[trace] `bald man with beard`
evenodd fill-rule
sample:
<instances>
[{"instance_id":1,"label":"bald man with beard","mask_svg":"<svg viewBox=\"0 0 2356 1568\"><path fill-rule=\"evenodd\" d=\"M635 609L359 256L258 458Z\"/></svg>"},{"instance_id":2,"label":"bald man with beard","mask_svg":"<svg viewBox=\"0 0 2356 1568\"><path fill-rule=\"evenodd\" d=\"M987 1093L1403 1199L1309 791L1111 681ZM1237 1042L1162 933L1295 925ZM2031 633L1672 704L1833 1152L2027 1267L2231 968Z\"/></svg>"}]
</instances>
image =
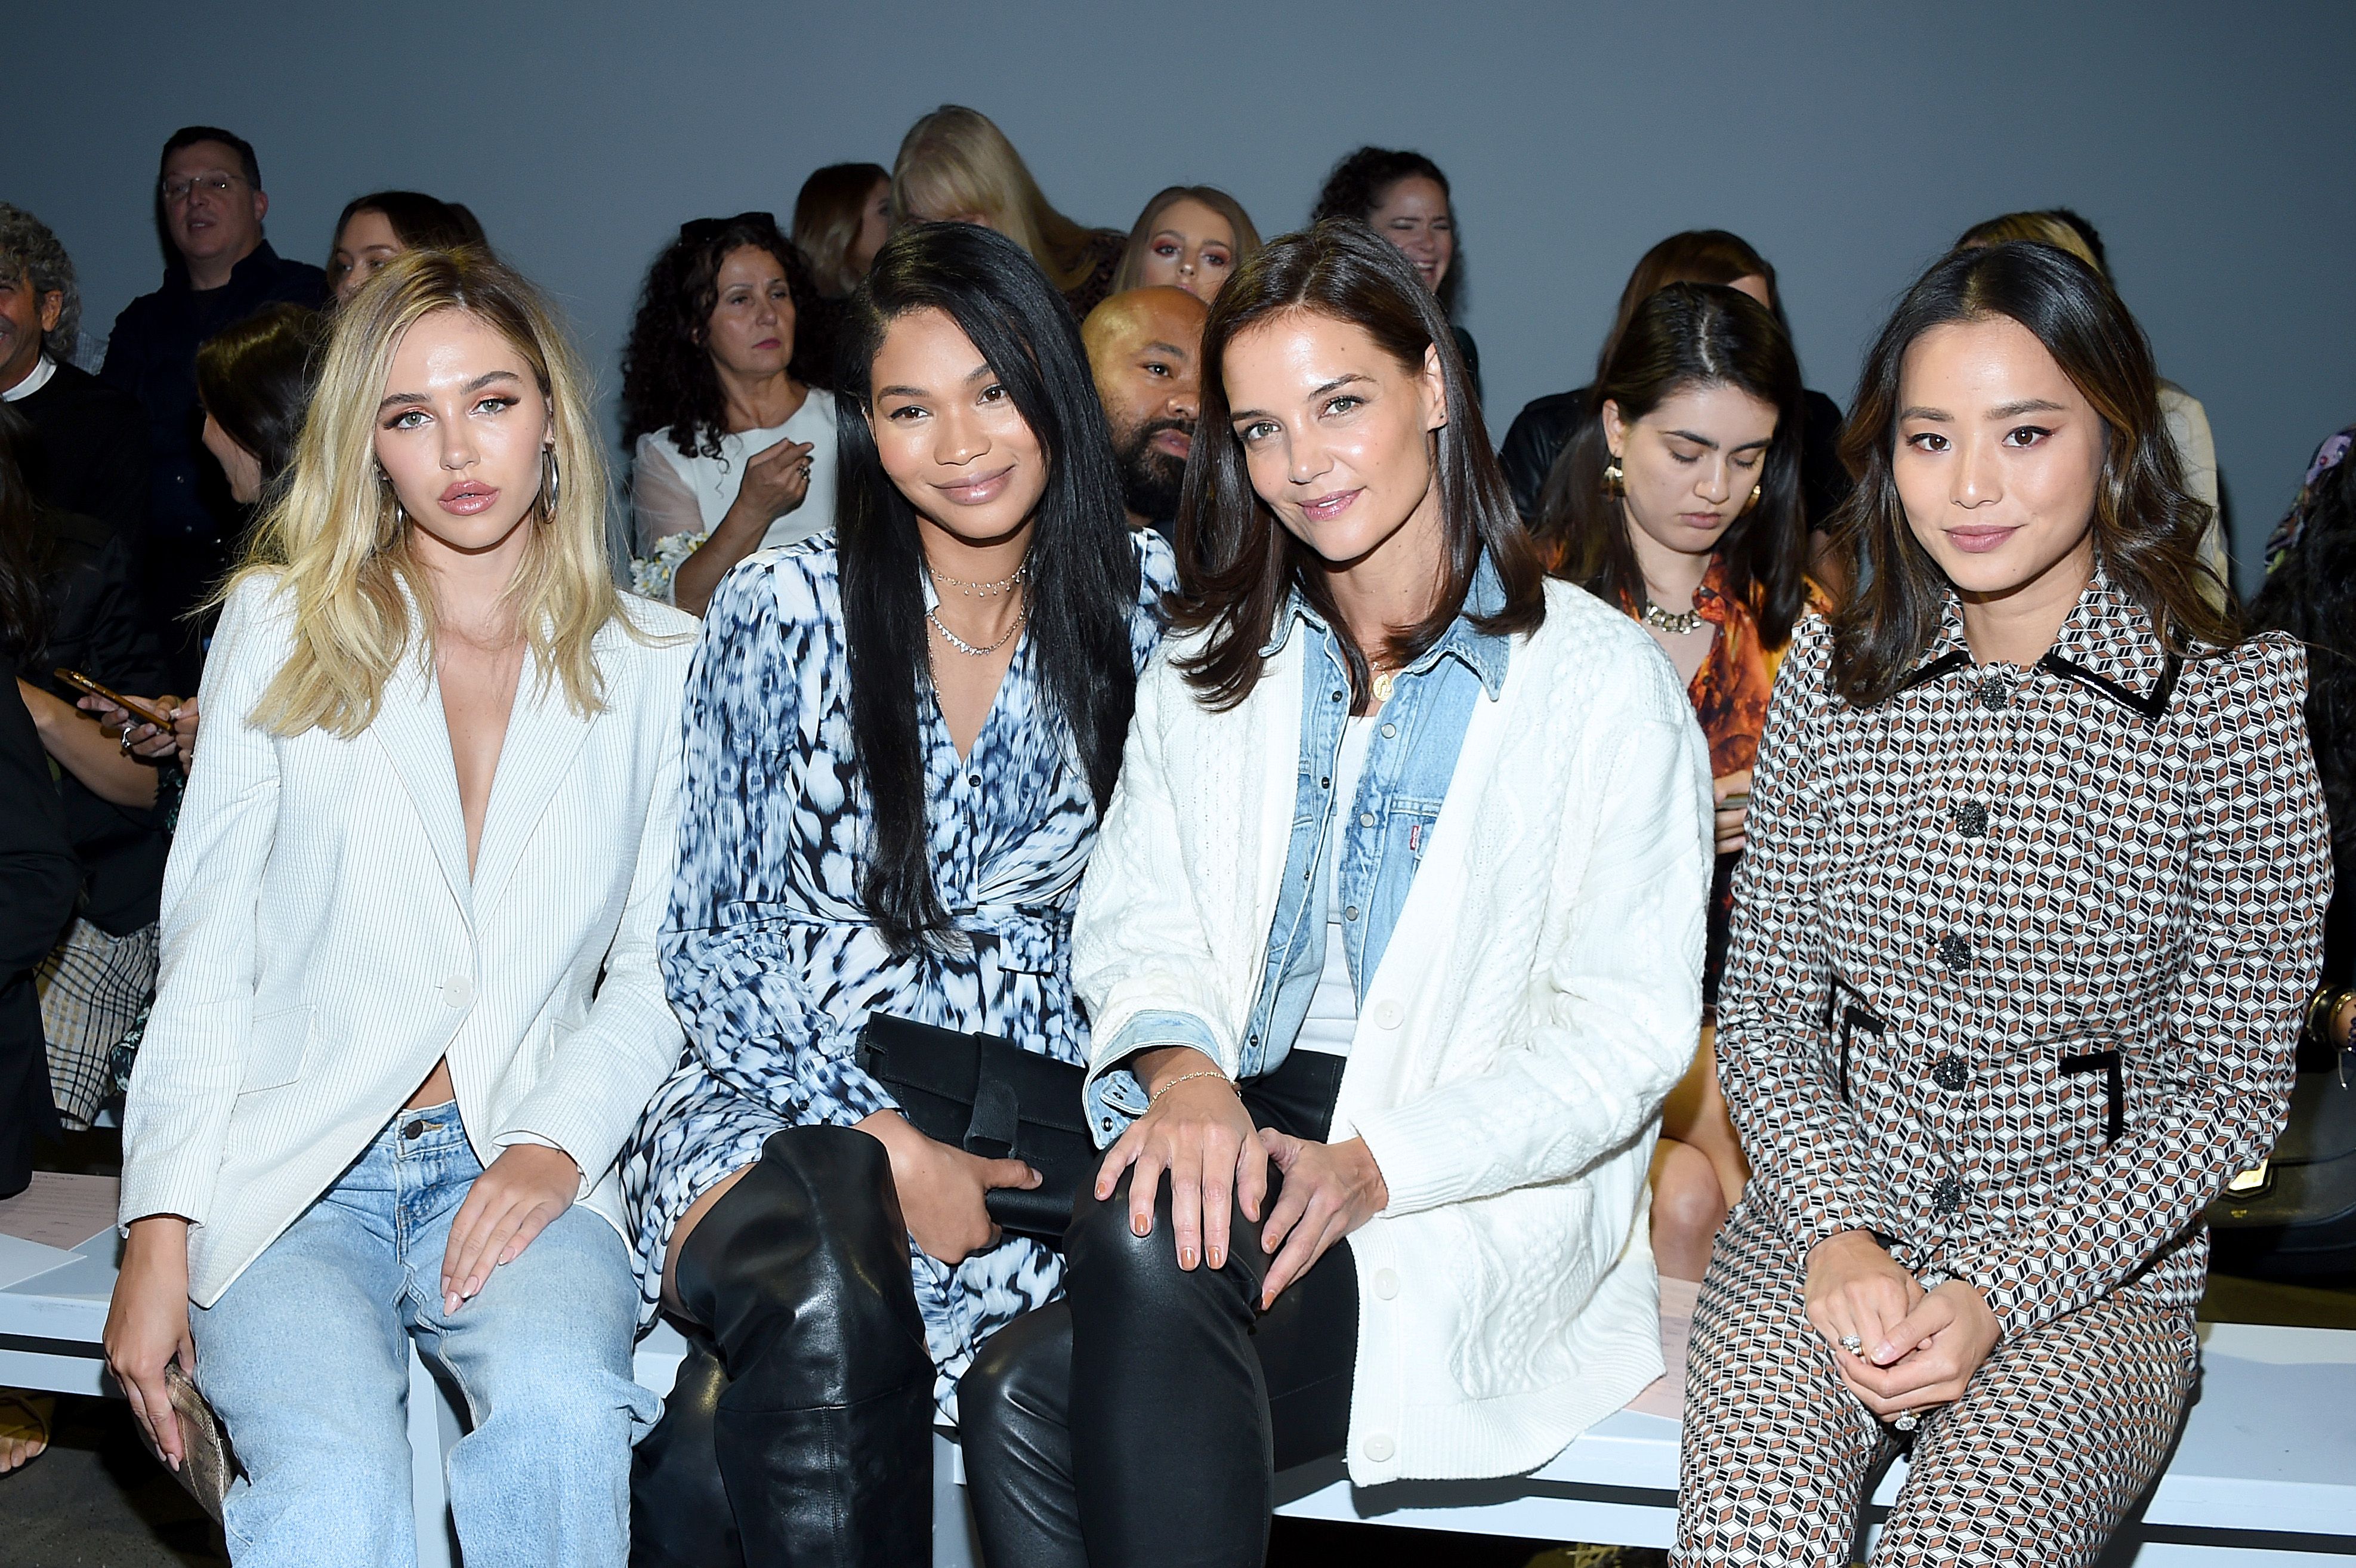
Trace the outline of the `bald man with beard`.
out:
<instances>
[{"instance_id":1,"label":"bald man with beard","mask_svg":"<svg viewBox=\"0 0 2356 1568\"><path fill-rule=\"evenodd\" d=\"M1089 314L1081 328L1093 375L1108 421L1124 482L1128 520L1133 528L1152 528L1168 537L1172 533L1184 466L1189 456L1200 403L1200 354L1206 306L1194 295L1173 286L1133 289L1107 298Z\"/></svg>"}]
</instances>

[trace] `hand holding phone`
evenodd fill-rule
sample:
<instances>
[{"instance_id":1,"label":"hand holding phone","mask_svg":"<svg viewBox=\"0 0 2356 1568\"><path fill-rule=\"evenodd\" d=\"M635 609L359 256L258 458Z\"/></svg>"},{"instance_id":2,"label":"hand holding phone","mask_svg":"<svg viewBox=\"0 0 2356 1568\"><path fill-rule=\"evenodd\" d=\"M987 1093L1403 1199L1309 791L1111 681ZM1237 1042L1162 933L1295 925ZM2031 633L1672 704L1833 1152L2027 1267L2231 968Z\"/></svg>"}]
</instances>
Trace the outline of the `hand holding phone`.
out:
<instances>
[{"instance_id":1,"label":"hand holding phone","mask_svg":"<svg viewBox=\"0 0 2356 1568\"><path fill-rule=\"evenodd\" d=\"M167 733L172 727L172 717L166 713L162 713L142 701L123 696L79 671L60 667L54 671L57 679L80 691L106 702L135 716L142 721Z\"/></svg>"}]
</instances>

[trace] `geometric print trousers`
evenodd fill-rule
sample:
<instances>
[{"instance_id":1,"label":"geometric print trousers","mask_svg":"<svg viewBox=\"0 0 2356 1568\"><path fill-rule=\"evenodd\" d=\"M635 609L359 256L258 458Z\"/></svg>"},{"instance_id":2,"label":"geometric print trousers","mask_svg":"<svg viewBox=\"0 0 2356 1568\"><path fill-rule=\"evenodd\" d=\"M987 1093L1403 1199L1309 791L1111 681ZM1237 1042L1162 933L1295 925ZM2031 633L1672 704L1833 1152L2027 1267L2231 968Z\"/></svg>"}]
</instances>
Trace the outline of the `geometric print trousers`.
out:
<instances>
[{"instance_id":1,"label":"geometric print trousers","mask_svg":"<svg viewBox=\"0 0 2356 1568\"><path fill-rule=\"evenodd\" d=\"M2153 1305L2133 1284L1994 1349L1954 1404L1922 1412L1906 1477L1869 1562L1878 1568L1999 1563L2065 1568L2092 1563L2167 1458L2190 1394L2198 1349L2190 1309ZM1803 1264L1772 1220L1744 1205L1723 1226L1698 1298L1690 1337L1674 1565L1830 1568L1852 1563L1866 1479L1904 1440L1865 1409L1838 1380L1829 1348L1804 1317Z\"/></svg>"}]
</instances>

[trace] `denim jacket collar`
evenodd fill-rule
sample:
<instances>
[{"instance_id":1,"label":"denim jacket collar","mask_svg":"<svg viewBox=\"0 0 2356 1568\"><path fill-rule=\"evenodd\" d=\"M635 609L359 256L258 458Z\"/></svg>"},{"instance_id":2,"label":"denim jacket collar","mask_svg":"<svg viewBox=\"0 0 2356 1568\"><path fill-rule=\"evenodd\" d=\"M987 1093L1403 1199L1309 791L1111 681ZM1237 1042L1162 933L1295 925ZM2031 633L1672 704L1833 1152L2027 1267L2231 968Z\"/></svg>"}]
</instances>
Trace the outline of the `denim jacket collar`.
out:
<instances>
[{"instance_id":1,"label":"denim jacket collar","mask_svg":"<svg viewBox=\"0 0 2356 1568\"><path fill-rule=\"evenodd\" d=\"M1437 642L1401 673L1419 673L1432 668L1440 659L1452 657L1466 666L1479 680L1486 695L1493 701L1500 696L1509 660L1510 639L1503 634L1482 631L1474 623L1474 618L1493 616L1505 607L1505 589L1485 552L1477 566L1461 610ZM1260 656L1270 658L1284 647L1297 620L1330 636L1332 629L1298 590L1292 589Z\"/></svg>"}]
</instances>

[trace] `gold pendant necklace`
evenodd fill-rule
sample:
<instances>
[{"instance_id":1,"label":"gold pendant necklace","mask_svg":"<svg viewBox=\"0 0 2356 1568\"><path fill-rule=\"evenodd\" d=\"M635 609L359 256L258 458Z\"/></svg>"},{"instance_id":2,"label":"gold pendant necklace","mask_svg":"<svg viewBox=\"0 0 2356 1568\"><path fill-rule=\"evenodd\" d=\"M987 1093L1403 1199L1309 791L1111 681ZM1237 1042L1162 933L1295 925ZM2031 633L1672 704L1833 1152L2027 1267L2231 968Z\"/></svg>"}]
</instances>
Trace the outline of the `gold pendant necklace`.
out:
<instances>
[{"instance_id":1,"label":"gold pendant necklace","mask_svg":"<svg viewBox=\"0 0 2356 1568\"><path fill-rule=\"evenodd\" d=\"M1373 694L1378 703L1385 703L1390 700L1396 686L1396 675L1388 671L1375 674L1372 684Z\"/></svg>"}]
</instances>

